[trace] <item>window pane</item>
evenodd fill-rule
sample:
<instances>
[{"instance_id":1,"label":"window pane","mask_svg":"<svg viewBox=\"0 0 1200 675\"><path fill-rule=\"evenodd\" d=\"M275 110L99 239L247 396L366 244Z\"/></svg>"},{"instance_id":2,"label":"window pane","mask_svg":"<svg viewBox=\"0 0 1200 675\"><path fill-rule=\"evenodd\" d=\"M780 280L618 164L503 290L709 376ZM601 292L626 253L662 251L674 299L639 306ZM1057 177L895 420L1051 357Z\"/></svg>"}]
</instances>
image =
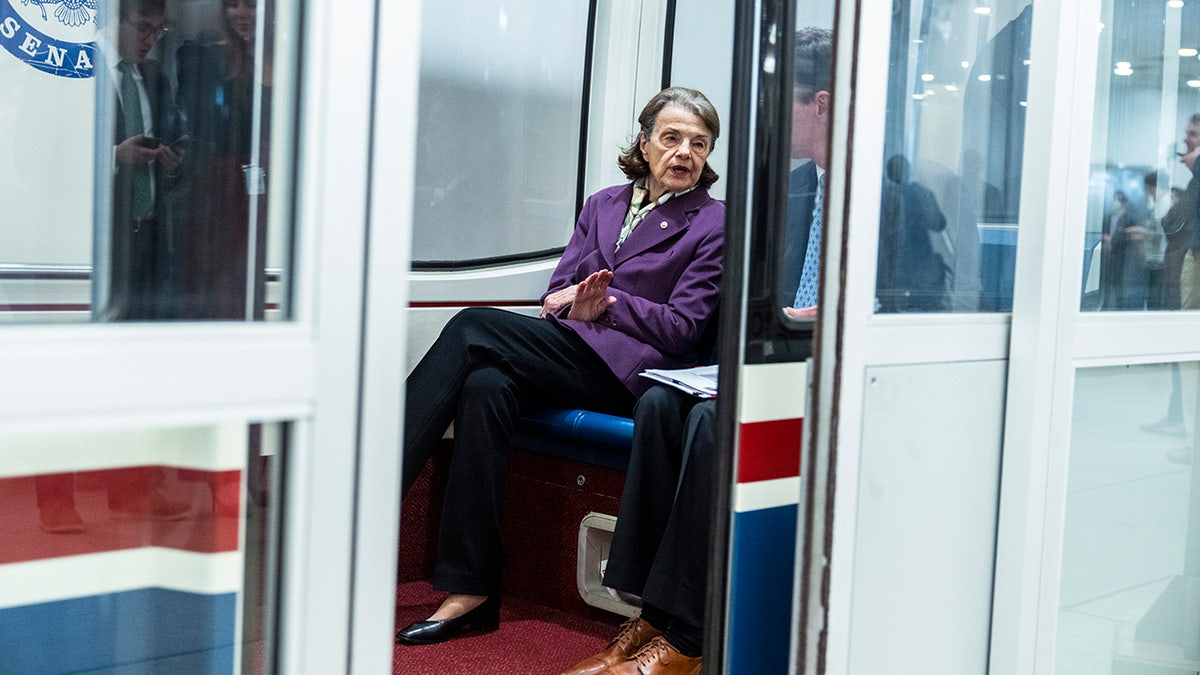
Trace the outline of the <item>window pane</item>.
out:
<instances>
[{"instance_id":1,"label":"window pane","mask_svg":"<svg viewBox=\"0 0 1200 675\"><path fill-rule=\"evenodd\" d=\"M0 568L0 644L6 672L106 672L130 669L148 672L258 673L270 655L275 613L271 590L278 582L278 566L273 557L278 529L278 488L287 427L233 422L210 427L131 430L0 437Z\"/></svg>"},{"instance_id":2,"label":"window pane","mask_svg":"<svg viewBox=\"0 0 1200 675\"><path fill-rule=\"evenodd\" d=\"M1081 299L1083 310L1164 310L1200 308L1200 276L1189 249L1200 248L1200 241L1194 241L1195 204L1200 197L1190 166L1200 142L1200 95L1200 63L1195 56L1200 45L1200 8L1193 3L1108 0L1102 4L1097 85Z\"/></svg>"},{"instance_id":3,"label":"window pane","mask_svg":"<svg viewBox=\"0 0 1200 675\"><path fill-rule=\"evenodd\" d=\"M879 312L990 312L1011 310L1019 206L1032 5L1027 2L978 3L973 0L933 0L921 3L896 0L894 7L887 114L877 280L877 306Z\"/></svg>"},{"instance_id":4,"label":"window pane","mask_svg":"<svg viewBox=\"0 0 1200 675\"><path fill-rule=\"evenodd\" d=\"M588 12L588 3L565 3L552 0L520 0L516 2L486 2L466 13L459 3L425 2L422 9L422 53L414 214L413 259L419 262L456 262L518 255L565 246L575 222L580 140L580 126Z\"/></svg>"},{"instance_id":5,"label":"window pane","mask_svg":"<svg viewBox=\"0 0 1200 675\"><path fill-rule=\"evenodd\" d=\"M1200 382L1200 362L1080 370L1076 382L1061 575L1056 673L1073 674L1195 672L1200 666L1200 462L1196 461L1197 386Z\"/></svg>"},{"instance_id":6,"label":"window pane","mask_svg":"<svg viewBox=\"0 0 1200 675\"><path fill-rule=\"evenodd\" d=\"M8 93L0 101L0 125L9 146L0 158L0 200L8 217L0 220L0 322L60 321L239 320L286 317L284 268L290 257L288 232L268 231L268 209L282 209L286 155L269 147L272 110L292 107L272 105L274 94L289 96L285 68L274 68L274 5L253 0L169 0L163 5L135 0L118 3L65 3L50 12L43 3L0 2L0 81Z\"/></svg>"}]
</instances>

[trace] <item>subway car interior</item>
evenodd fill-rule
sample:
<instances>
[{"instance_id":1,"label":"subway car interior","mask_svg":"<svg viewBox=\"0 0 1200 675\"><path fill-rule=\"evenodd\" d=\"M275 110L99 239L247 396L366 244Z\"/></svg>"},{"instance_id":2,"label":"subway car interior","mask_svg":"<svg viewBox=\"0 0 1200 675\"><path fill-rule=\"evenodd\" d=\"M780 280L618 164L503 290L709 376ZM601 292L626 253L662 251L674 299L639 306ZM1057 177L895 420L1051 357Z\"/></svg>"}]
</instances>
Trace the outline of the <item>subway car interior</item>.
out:
<instances>
[{"instance_id":1,"label":"subway car interior","mask_svg":"<svg viewBox=\"0 0 1200 675\"><path fill-rule=\"evenodd\" d=\"M0 0L0 561L0 673L585 673L1170 675L1200 672L1200 179L1200 0L471 0L400 2L373 0ZM676 454L651 465L656 443Z\"/></svg>"}]
</instances>

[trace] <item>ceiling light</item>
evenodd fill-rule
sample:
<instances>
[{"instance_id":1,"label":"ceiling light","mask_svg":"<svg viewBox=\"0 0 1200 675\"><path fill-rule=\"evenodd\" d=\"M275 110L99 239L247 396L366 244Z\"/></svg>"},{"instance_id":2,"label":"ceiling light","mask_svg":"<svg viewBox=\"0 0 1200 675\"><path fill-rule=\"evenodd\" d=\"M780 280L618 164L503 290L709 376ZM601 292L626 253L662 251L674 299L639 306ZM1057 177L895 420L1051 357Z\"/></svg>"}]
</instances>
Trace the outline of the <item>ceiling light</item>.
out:
<instances>
[{"instance_id":1,"label":"ceiling light","mask_svg":"<svg viewBox=\"0 0 1200 675\"><path fill-rule=\"evenodd\" d=\"M1184 0L1170 0L1166 3L1168 7L1178 9L1184 6Z\"/></svg>"},{"instance_id":2,"label":"ceiling light","mask_svg":"<svg viewBox=\"0 0 1200 675\"><path fill-rule=\"evenodd\" d=\"M1133 74L1133 70L1129 68L1122 68L1118 67L1113 70L1115 75L1122 76L1129 76Z\"/></svg>"},{"instance_id":3,"label":"ceiling light","mask_svg":"<svg viewBox=\"0 0 1200 675\"><path fill-rule=\"evenodd\" d=\"M1200 80L1194 79L1186 81L1186 83L1189 87L1196 88L1200 88Z\"/></svg>"},{"instance_id":4,"label":"ceiling light","mask_svg":"<svg viewBox=\"0 0 1200 675\"><path fill-rule=\"evenodd\" d=\"M969 69L970 67L970 62L965 60L960 62L960 64L963 69Z\"/></svg>"},{"instance_id":5,"label":"ceiling light","mask_svg":"<svg viewBox=\"0 0 1200 675\"><path fill-rule=\"evenodd\" d=\"M1131 69L1131 62L1119 61L1115 63L1116 69Z\"/></svg>"},{"instance_id":6,"label":"ceiling light","mask_svg":"<svg viewBox=\"0 0 1200 675\"><path fill-rule=\"evenodd\" d=\"M921 80L925 82L929 82L935 79L934 75L929 73L921 74Z\"/></svg>"},{"instance_id":7,"label":"ceiling light","mask_svg":"<svg viewBox=\"0 0 1200 675\"><path fill-rule=\"evenodd\" d=\"M950 92L954 92L958 91L958 87L956 85L952 84L946 84L944 87L945 90Z\"/></svg>"},{"instance_id":8,"label":"ceiling light","mask_svg":"<svg viewBox=\"0 0 1200 675\"><path fill-rule=\"evenodd\" d=\"M1179 56L1186 57L1192 57L1197 56L1200 52L1195 48L1180 48L1178 51Z\"/></svg>"},{"instance_id":9,"label":"ceiling light","mask_svg":"<svg viewBox=\"0 0 1200 675\"><path fill-rule=\"evenodd\" d=\"M991 9L989 7L981 6L973 9L974 13L981 15L988 15L991 13Z\"/></svg>"},{"instance_id":10,"label":"ceiling light","mask_svg":"<svg viewBox=\"0 0 1200 675\"><path fill-rule=\"evenodd\" d=\"M989 82L992 78L993 77L989 74L982 74L978 76L978 80L982 82Z\"/></svg>"}]
</instances>

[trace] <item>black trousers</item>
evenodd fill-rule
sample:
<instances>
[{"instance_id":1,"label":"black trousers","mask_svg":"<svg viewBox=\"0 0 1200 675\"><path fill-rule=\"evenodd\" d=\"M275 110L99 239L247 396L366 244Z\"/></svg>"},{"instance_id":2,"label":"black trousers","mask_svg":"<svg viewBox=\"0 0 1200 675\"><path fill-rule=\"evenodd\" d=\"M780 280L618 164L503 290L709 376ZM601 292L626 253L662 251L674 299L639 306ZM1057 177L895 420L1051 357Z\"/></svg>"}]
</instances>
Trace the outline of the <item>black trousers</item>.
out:
<instances>
[{"instance_id":1,"label":"black trousers","mask_svg":"<svg viewBox=\"0 0 1200 675\"><path fill-rule=\"evenodd\" d=\"M711 498L714 480L711 468L715 449L715 400L701 400L669 387L657 386L643 395L636 405L633 448L603 585L642 596L643 601L698 630L704 625ZM654 626L666 632L669 626Z\"/></svg>"},{"instance_id":2,"label":"black trousers","mask_svg":"<svg viewBox=\"0 0 1200 675\"><path fill-rule=\"evenodd\" d=\"M499 593L504 558L501 537L501 510L511 435L516 421L527 406L547 403L561 407L572 407L628 416L635 399L597 354L578 335L554 322L491 308L469 308L454 316L407 380L403 483L407 493L453 419L455 423L453 450L439 535L434 587L453 593L485 595Z\"/></svg>"},{"instance_id":3,"label":"black trousers","mask_svg":"<svg viewBox=\"0 0 1200 675\"><path fill-rule=\"evenodd\" d=\"M110 257L110 272L109 306L104 320L121 321L165 320L175 318L175 280L166 221L158 218L133 221L119 221L114 218Z\"/></svg>"}]
</instances>

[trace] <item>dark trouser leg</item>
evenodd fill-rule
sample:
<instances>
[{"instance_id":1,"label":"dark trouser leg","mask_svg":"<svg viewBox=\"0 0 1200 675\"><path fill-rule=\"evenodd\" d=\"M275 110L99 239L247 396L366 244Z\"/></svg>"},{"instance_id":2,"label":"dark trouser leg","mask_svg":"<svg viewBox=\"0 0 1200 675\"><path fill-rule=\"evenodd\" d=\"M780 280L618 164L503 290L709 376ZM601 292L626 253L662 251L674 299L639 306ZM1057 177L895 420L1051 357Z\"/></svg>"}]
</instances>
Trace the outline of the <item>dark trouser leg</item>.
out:
<instances>
[{"instance_id":1,"label":"dark trouser leg","mask_svg":"<svg viewBox=\"0 0 1200 675\"><path fill-rule=\"evenodd\" d=\"M440 528L434 586L446 591L483 595L493 593L500 588L500 578L504 559L501 535L501 514L509 451L508 440L520 409L517 387L512 378L496 367L481 367L470 372L461 392L450 471Z\"/></svg>"},{"instance_id":2,"label":"dark trouser leg","mask_svg":"<svg viewBox=\"0 0 1200 675\"><path fill-rule=\"evenodd\" d=\"M505 475L509 436L523 401L547 400L561 406L580 407L616 414L628 414L633 398L598 356L577 335L551 322L496 309L478 308L462 311L451 321L407 381L404 487L407 492L451 420L456 417L454 453L439 543L439 558L435 586L453 592L482 594L498 592L502 554L499 544L499 510Z\"/></svg>"},{"instance_id":3,"label":"dark trouser leg","mask_svg":"<svg viewBox=\"0 0 1200 675\"><path fill-rule=\"evenodd\" d=\"M705 401L692 408L687 420L683 468L674 504L642 595L644 600L662 609L691 627L703 627L708 561L707 544L709 540L715 445L715 401Z\"/></svg>"},{"instance_id":4,"label":"dark trouser leg","mask_svg":"<svg viewBox=\"0 0 1200 675\"><path fill-rule=\"evenodd\" d=\"M684 423L688 413L700 400L669 387L657 386L644 393L634 408L634 439L604 581L604 585L641 596L672 511L682 461L685 431Z\"/></svg>"}]
</instances>

